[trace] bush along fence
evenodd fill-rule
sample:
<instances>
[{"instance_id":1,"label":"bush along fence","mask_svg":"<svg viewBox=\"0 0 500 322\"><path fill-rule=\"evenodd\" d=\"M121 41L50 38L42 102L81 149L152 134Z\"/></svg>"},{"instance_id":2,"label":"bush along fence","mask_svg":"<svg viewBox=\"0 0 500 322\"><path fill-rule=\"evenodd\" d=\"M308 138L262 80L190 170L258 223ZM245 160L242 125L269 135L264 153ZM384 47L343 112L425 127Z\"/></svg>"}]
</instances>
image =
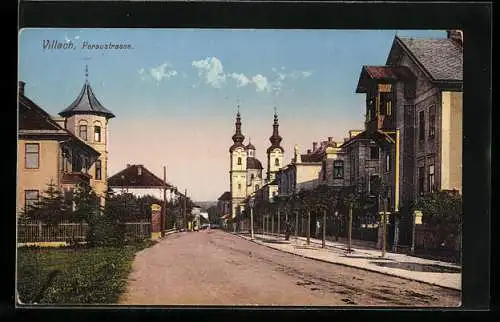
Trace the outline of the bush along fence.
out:
<instances>
[{"instance_id":1,"label":"bush along fence","mask_svg":"<svg viewBox=\"0 0 500 322\"><path fill-rule=\"evenodd\" d=\"M50 225L38 220L29 220L18 223L18 228L17 242L22 244L27 243L52 242L85 242L89 230L89 226L86 222L76 223L78 222L62 221L55 225ZM146 239L151 239L151 222L144 220L134 222L125 222L124 224L126 237L131 240Z\"/></svg>"}]
</instances>

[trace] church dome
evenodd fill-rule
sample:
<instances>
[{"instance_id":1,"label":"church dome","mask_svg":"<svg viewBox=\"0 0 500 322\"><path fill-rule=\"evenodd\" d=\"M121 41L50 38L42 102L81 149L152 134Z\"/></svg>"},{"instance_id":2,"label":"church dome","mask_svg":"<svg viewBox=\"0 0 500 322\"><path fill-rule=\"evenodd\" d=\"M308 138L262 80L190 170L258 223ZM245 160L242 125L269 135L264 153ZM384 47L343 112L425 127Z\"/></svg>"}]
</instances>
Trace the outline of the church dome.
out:
<instances>
[{"instance_id":1,"label":"church dome","mask_svg":"<svg viewBox=\"0 0 500 322\"><path fill-rule=\"evenodd\" d=\"M247 169L259 169L259 170L263 169L261 162L256 158L254 157L247 157Z\"/></svg>"}]
</instances>

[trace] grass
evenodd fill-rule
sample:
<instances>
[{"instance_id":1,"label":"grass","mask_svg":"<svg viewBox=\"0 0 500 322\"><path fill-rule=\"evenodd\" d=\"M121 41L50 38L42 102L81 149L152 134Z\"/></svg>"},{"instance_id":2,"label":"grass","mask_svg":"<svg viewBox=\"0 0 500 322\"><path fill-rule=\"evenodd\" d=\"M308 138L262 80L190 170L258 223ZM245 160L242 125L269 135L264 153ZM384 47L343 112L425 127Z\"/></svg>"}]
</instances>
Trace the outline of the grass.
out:
<instances>
[{"instance_id":1,"label":"grass","mask_svg":"<svg viewBox=\"0 0 500 322\"><path fill-rule=\"evenodd\" d=\"M150 246L155 242L148 241L133 245L129 245L119 248L106 247L86 248L50 248L19 247L17 253L17 288L19 295L19 300L24 304L115 304L125 290L128 276L131 270L134 257L136 252Z\"/></svg>"}]
</instances>

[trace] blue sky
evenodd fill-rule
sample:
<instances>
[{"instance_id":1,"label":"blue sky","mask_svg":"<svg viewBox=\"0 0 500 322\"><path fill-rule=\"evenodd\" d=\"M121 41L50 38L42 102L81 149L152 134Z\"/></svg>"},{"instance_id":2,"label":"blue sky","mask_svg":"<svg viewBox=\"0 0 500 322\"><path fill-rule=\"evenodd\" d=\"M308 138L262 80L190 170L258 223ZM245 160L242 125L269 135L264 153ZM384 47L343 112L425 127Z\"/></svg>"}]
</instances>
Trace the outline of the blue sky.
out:
<instances>
[{"instance_id":1,"label":"blue sky","mask_svg":"<svg viewBox=\"0 0 500 322\"><path fill-rule=\"evenodd\" d=\"M182 188L190 190L195 200L214 200L229 187L228 150L234 128L235 105L239 99L243 122L243 132L257 148L257 155L265 165L265 152L272 129L273 106L277 105L287 162L296 143L303 150L308 149L312 142L331 136L340 142L350 129L363 127L364 96L354 93L362 65L384 65L396 32L400 37L441 38L446 36L445 31L375 30L371 31L351 30L281 30L177 29L24 29L19 36L19 79L26 82L26 95L54 116L69 105L79 92L84 81L84 65L88 64L90 82L99 100L118 117L110 121L109 173L113 174L129 163L142 163L160 176L162 164L167 164L170 181ZM94 44L130 44L133 48L117 50L81 49L83 41ZM72 41L76 49L62 50L49 50L42 47L43 40ZM209 184L201 183L203 177Z\"/></svg>"}]
</instances>

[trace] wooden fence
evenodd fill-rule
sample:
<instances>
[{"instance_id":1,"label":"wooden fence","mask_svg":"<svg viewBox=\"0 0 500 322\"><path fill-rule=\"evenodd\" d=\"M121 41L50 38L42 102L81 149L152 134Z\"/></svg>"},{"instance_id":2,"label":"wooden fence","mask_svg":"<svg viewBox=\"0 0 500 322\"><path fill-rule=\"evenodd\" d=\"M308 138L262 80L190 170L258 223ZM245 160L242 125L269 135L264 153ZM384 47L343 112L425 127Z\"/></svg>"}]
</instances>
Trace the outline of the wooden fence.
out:
<instances>
[{"instance_id":1,"label":"wooden fence","mask_svg":"<svg viewBox=\"0 0 500 322\"><path fill-rule=\"evenodd\" d=\"M85 241L87 232L89 228L87 223L79 223L64 221L56 225L48 225L40 221L36 221L25 221L17 224L17 242L20 243L47 242L65 242L71 240ZM126 222L125 225L126 233L128 237L137 238L151 238L151 223L148 221L141 221L139 222Z\"/></svg>"}]
</instances>

